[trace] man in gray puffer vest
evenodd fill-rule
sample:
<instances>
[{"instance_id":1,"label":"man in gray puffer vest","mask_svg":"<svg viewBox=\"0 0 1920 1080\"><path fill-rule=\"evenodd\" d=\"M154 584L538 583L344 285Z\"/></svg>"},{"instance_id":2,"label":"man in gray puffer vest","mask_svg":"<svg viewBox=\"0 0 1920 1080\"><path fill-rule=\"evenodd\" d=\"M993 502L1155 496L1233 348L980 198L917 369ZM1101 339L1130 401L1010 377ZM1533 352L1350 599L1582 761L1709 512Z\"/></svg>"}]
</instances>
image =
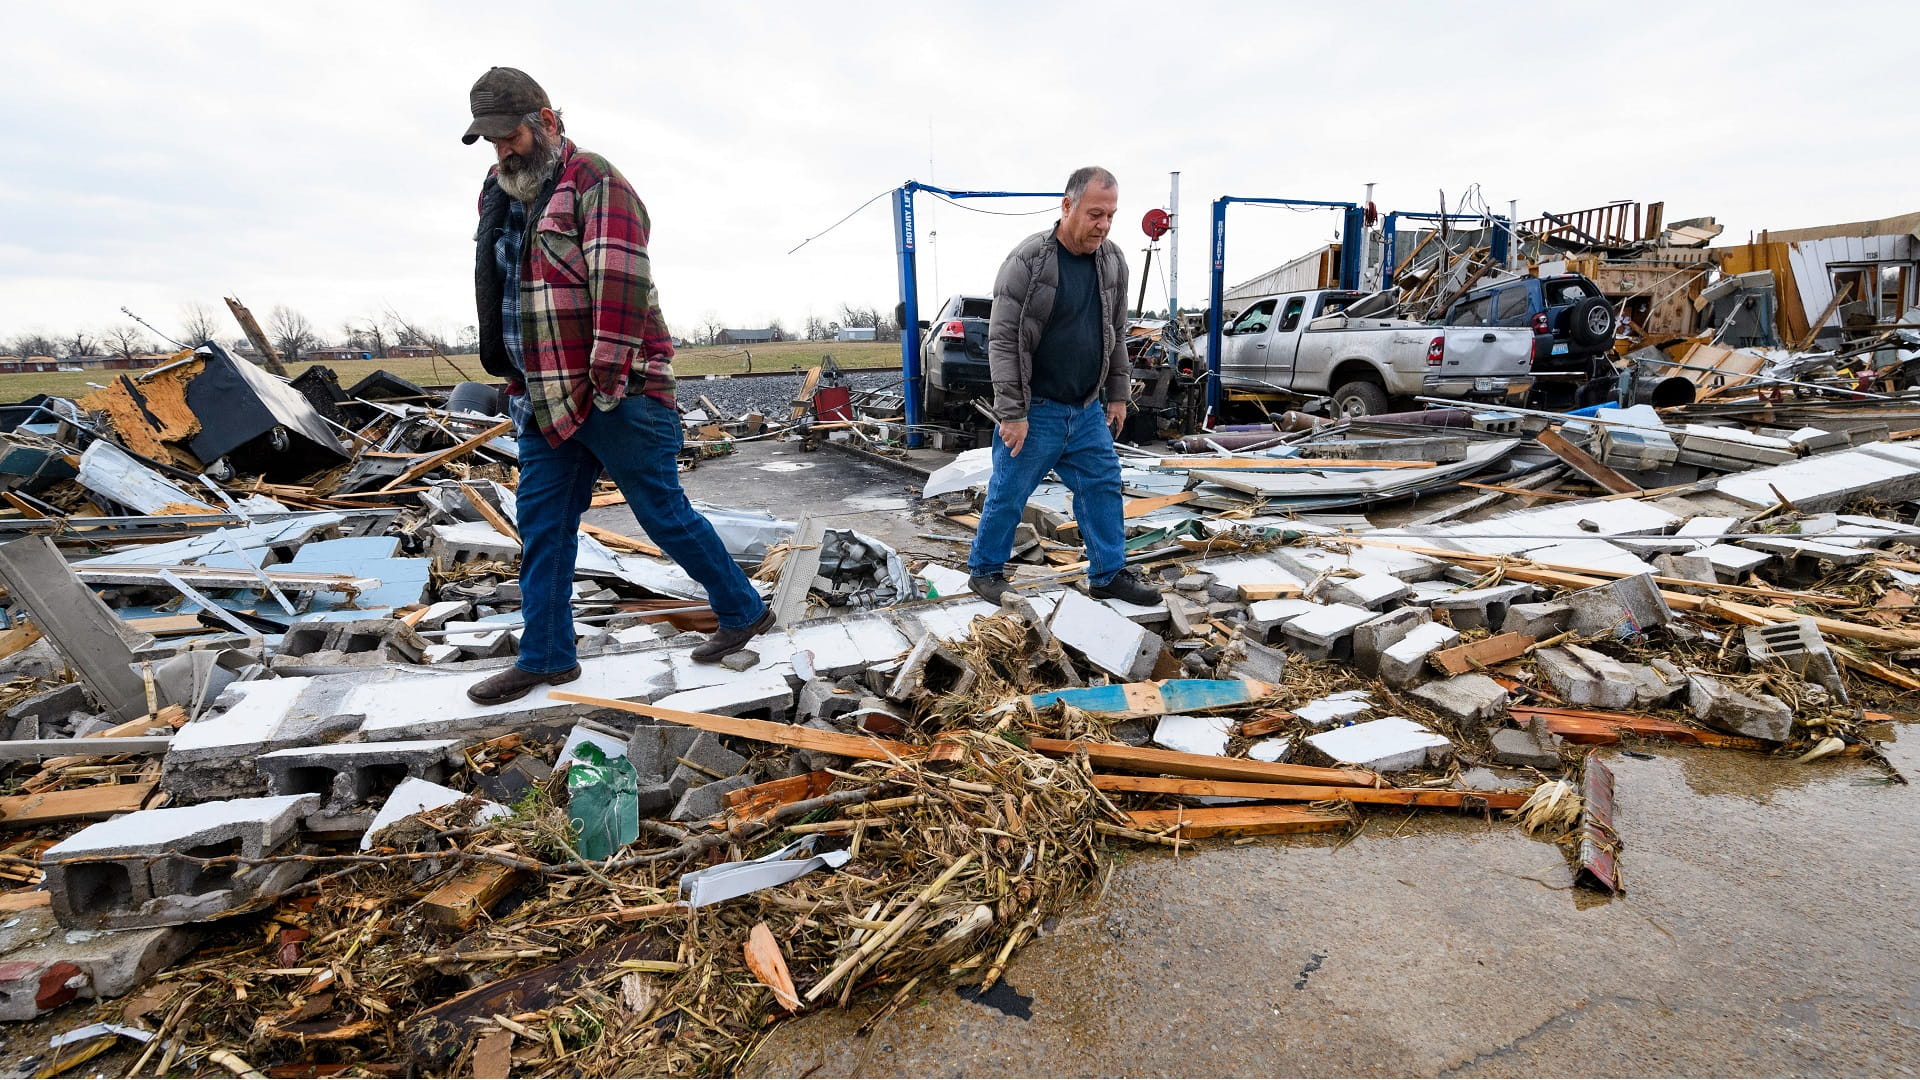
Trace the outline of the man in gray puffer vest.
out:
<instances>
[{"instance_id":1,"label":"man in gray puffer vest","mask_svg":"<svg viewBox=\"0 0 1920 1080\"><path fill-rule=\"evenodd\" d=\"M996 279L989 333L989 358L997 422L992 475L969 561L970 589L996 604L1010 587L1003 571L1026 501L1050 471L1073 492L1073 513L1086 550L1089 596L1146 605L1159 604L1161 594L1125 567L1123 500L1113 436L1127 416L1131 386L1125 342L1127 267L1119 246L1106 239L1118 203L1117 180L1102 167L1075 170L1066 186L1060 219L1053 228L1024 239L1005 260Z\"/></svg>"}]
</instances>

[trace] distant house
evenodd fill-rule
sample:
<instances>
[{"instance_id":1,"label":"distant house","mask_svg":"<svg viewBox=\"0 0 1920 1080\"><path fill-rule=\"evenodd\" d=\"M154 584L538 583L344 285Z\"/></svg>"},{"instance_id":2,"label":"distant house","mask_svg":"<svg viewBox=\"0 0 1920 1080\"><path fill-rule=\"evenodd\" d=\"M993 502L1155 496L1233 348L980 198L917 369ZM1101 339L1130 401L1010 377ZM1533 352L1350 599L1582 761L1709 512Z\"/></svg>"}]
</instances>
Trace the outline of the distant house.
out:
<instances>
[{"instance_id":1,"label":"distant house","mask_svg":"<svg viewBox=\"0 0 1920 1080\"><path fill-rule=\"evenodd\" d=\"M770 328L760 329L723 329L716 335L715 344L722 345L739 345L772 343L779 340L779 331Z\"/></svg>"},{"instance_id":2,"label":"distant house","mask_svg":"<svg viewBox=\"0 0 1920 1080\"><path fill-rule=\"evenodd\" d=\"M60 363L57 359L47 356L24 357L10 356L0 358L0 373L29 373L54 372L60 370Z\"/></svg>"},{"instance_id":3,"label":"distant house","mask_svg":"<svg viewBox=\"0 0 1920 1080\"><path fill-rule=\"evenodd\" d=\"M343 347L321 347L307 350L303 358L314 362L363 360L373 358L371 353L363 349Z\"/></svg>"},{"instance_id":4,"label":"distant house","mask_svg":"<svg viewBox=\"0 0 1920 1080\"><path fill-rule=\"evenodd\" d=\"M848 326L839 328L835 336L835 341L846 342L877 341L877 327L868 327Z\"/></svg>"},{"instance_id":5,"label":"distant house","mask_svg":"<svg viewBox=\"0 0 1920 1080\"><path fill-rule=\"evenodd\" d=\"M397 345L389 347L386 352L386 358L426 358L435 356L440 351L433 346L421 344L413 345Z\"/></svg>"}]
</instances>

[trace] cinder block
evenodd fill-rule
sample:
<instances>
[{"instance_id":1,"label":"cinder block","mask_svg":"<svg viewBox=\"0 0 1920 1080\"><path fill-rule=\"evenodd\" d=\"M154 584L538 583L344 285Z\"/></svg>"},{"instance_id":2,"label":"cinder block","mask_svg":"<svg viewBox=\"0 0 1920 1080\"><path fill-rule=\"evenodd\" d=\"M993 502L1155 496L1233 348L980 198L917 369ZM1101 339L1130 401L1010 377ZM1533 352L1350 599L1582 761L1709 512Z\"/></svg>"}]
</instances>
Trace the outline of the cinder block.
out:
<instances>
[{"instance_id":1,"label":"cinder block","mask_svg":"<svg viewBox=\"0 0 1920 1080\"><path fill-rule=\"evenodd\" d=\"M1504 622L1508 609L1513 605L1529 601L1534 594L1533 586L1523 584L1511 584L1464 591L1436 599L1430 605L1434 610L1448 612L1451 625L1460 630L1498 627Z\"/></svg>"},{"instance_id":2,"label":"cinder block","mask_svg":"<svg viewBox=\"0 0 1920 1080\"><path fill-rule=\"evenodd\" d=\"M932 633L924 634L908 653L885 696L897 701L904 701L919 695L965 694L978 677L963 658L943 645Z\"/></svg>"},{"instance_id":3,"label":"cinder block","mask_svg":"<svg viewBox=\"0 0 1920 1080\"><path fill-rule=\"evenodd\" d=\"M1533 637L1537 640L1544 640L1567 630L1572 618L1572 607L1565 602L1553 601L1534 603L1519 603L1510 605L1499 629L1499 633L1518 633Z\"/></svg>"},{"instance_id":4,"label":"cinder block","mask_svg":"<svg viewBox=\"0 0 1920 1080\"><path fill-rule=\"evenodd\" d=\"M1354 629L1376 617L1374 612L1349 604L1329 604L1320 606L1287 622L1282 631L1283 642L1293 651L1309 659L1343 659L1352 657L1352 638Z\"/></svg>"},{"instance_id":5,"label":"cinder block","mask_svg":"<svg viewBox=\"0 0 1920 1080\"><path fill-rule=\"evenodd\" d=\"M677 764L668 777L668 785L676 799L690 789L711 783L720 778L733 778L748 766L746 758L726 748L714 734L703 731L682 756L687 761L694 762L699 768L691 767L683 763Z\"/></svg>"},{"instance_id":6,"label":"cinder block","mask_svg":"<svg viewBox=\"0 0 1920 1080\"><path fill-rule=\"evenodd\" d=\"M681 797L670 815L670 820L685 822L704 821L720 815L725 809L724 794L753 785L754 780L751 776L741 775L688 788Z\"/></svg>"},{"instance_id":7,"label":"cinder block","mask_svg":"<svg viewBox=\"0 0 1920 1080\"><path fill-rule=\"evenodd\" d=\"M1695 673L1689 675L1689 706L1693 715L1709 726L1731 733L1774 742L1784 741L1791 735L1793 712L1783 701L1769 695L1747 695L1714 678Z\"/></svg>"},{"instance_id":8,"label":"cinder block","mask_svg":"<svg viewBox=\"0 0 1920 1080\"><path fill-rule=\"evenodd\" d=\"M1607 635L1623 638L1663 626L1671 620L1672 614L1651 574L1641 574L1569 594L1565 599L1572 609L1572 628L1582 636Z\"/></svg>"},{"instance_id":9,"label":"cinder block","mask_svg":"<svg viewBox=\"0 0 1920 1080\"><path fill-rule=\"evenodd\" d=\"M1284 677L1287 654L1283 651L1260 644L1251 639L1242 627L1223 650L1222 657L1231 676L1278 684Z\"/></svg>"},{"instance_id":10,"label":"cinder block","mask_svg":"<svg viewBox=\"0 0 1920 1080\"><path fill-rule=\"evenodd\" d=\"M200 939L198 931L185 927L165 927L68 935L62 931L49 907L29 908L7 918L8 941L19 945L0 957L0 1021L24 1021L78 999L97 1000L118 997L135 989L152 975L186 955Z\"/></svg>"},{"instance_id":11,"label":"cinder block","mask_svg":"<svg viewBox=\"0 0 1920 1080\"><path fill-rule=\"evenodd\" d=\"M677 692L654 703L662 708L786 722L790 717L795 699L785 674L775 670L762 669L744 673L730 674L728 678L713 685Z\"/></svg>"},{"instance_id":12,"label":"cinder block","mask_svg":"<svg viewBox=\"0 0 1920 1080\"><path fill-rule=\"evenodd\" d=\"M183 925L241 906L257 892L271 892L299 880L307 870L306 864L282 863L252 866L238 863L204 865L192 859L232 856L258 860L272 854L296 834L300 818L319 809L320 796L306 794L227 801L140 811L87 827L44 853L41 860L55 915L62 925L73 929L106 930ZM103 861L62 864L63 860L96 857Z\"/></svg>"},{"instance_id":13,"label":"cinder block","mask_svg":"<svg viewBox=\"0 0 1920 1080\"><path fill-rule=\"evenodd\" d=\"M480 559L517 564L521 553L521 544L483 523L462 523L449 525L434 525L430 527L432 535L427 546L427 555L448 565L456 565Z\"/></svg>"},{"instance_id":14,"label":"cinder block","mask_svg":"<svg viewBox=\"0 0 1920 1080\"><path fill-rule=\"evenodd\" d=\"M1369 620L1354 629L1352 644L1354 665L1367 673L1378 673L1382 653L1405 637L1417 627L1430 621L1431 616L1426 609L1417 607L1402 607Z\"/></svg>"},{"instance_id":15,"label":"cinder block","mask_svg":"<svg viewBox=\"0 0 1920 1080\"><path fill-rule=\"evenodd\" d=\"M315 794L323 799L320 809L306 818L306 826L317 831L363 831L371 821L374 809L366 804L383 802L404 779L412 777L438 783L445 780L463 744L459 739L357 743L342 743L274 751L256 759L272 796Z\"/></svg>"},{"instance_id":16,"label":"cinder block","mask_svg":"<svg viewBox=\"0 0 1920 1080\"><path fill-rule=\"evenodd\" d=\"M1663 659L1656 659L1647 664L1622 664L1634 682L1633 707L1639 709L1664 707L1671 704L1688 690L1687 676L1677 666Z\"/></svg>"},{"instance_id":17,"label":"cinder block","mask_svg":"<svg viewBox=\"0 0 1920 1080\"><path fill-rule=\"evenodd\" d=\"M1558 769L1562 763L1557 747L1561 740L1545 730L1543 724L1534 729L1500 728L1493 733L1491 742L1495 761L1502 764L1548 770Z\"/></svg>"},{"instance_id":18,"label":"cinder block","mask_svg":"<svg viewBox=\"0 0 1920 1080\"><path fill-rule=\"evenodd\" d=\"M1079 653L1095 666L1122 681L1138 681L1150 674L1163 647L1163 639L1115 612L1106 605L1070 588L1062 593L1048 625L1053 636L1062 644Z\"/></svg>"},{"instance_id":19,"label":"cinder block","mask_svg":"<svg viewBox=\"0 0 1920 1080\"><path fill-rule=\"evenodd\" d=\"M1442 623L1428 622L1419 625L1380 654L1377 666L1379 677L1388 685L1395 688L1411 687L1427 676L1427 660L1434 652L1458 644L1463 636L1458 631Z\"/></svg>"},{"instance_id":20,"label":"cinder block","mask_svg":"<svg viewBox=\"0 0 1920 1080\"><path fill-rule=\"evenodd\" d=\"M1314 611L1322 606L1311 601L1297 598L1285 598L1253 602L1247 606L1245 626L1256 640L1264 644L1272 644L1286 624L1294 619Z\"/></svg>"},{"instance_id":21,"label":"cinder block","mask_svg":"<svg viewBox=\"0 0 1920 1080\"><path fill-rule=\"evenodd\" d=\"M1844 681L1834 658L1813 618L1802 619L1761 627L1748 627L1742 632L1750 660L1756 663L1782 662L1802 678L1821 686L1843 703L1848 701Z\"/></svg>"},{"instance_id":22,"label":"cinder block","mask_svg":"<svg viewBox=\"0 0 1920 1080\"><path fill-rule=\"evenodd\" d=\"M1410 690L1411 694L1437 711L1463 722L1494 720L1501 716L1507 706L1508 694L1506 689L1489 677L1478 673L1470 673L1443 680L1432 681Z\"/></svg>"},{"instance_id":23,"label":"cinder block","mask_svg":"<svg viewBox=\"0 0 1920 1080\"><path fill-rule=\"evenodd\" d=\"M1412 590L1408 584L1390 574L1374 571L1349 579L1331 579L1318 594L1329 602L1342 603L1377 611L1409 595Z\"/></svg>"},{"instance_id":24,"label":"cinder block","mask_svg":"<svg viewBox=\"0 0 1920 1080\"><path fill-rule=\"evenodd\" d=\"M693 744L704 733L678 724L639 725L630 734L627 756L643 784L650 780L662 781L679 766L676 759L687 755Z\"/></svg>"},{"instance_id":25,"label":"cinder block","mask_svg":"<svg viewBox=\"0 0 1920 1080\"><path fill-rule=\"evenodd\" d=\"M1575 645L1538 650L1534 655L1538 668L1547 678L1557 693L1573 705L1606 709L1624 709L1633 705L1638 684L1633 675L1624 665L1604 654Z\"/></svg>"},{"instance_id":26,"label":"cinder block","mask_svg":"<svg viewBox=\"0 0 1920 1080\"><path fill-rule=\"evenodd\" d=\"M1336 762L1354 765L1380 772L1394 772L1443 762L1451 757L1453 748L1449 740L1402 716L1385 718L1306 736L1306 741Z\"/></svg>"}]
</instances>

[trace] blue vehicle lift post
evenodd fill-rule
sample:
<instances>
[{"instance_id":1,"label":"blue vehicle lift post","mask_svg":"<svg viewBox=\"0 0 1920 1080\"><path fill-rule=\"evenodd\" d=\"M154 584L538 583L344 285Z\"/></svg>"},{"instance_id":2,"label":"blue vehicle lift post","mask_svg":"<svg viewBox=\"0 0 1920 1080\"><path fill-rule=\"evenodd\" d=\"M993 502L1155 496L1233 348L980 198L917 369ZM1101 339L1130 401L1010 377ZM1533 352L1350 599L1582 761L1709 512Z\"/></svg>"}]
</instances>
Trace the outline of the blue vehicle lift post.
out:
<instances>
[{"instance_id":1,"label":"blue vehicle lift post","mask_svg":"<svg viewBox=\"0 0 1920 1080\"><path fill-rule=\"evenodd\" d=\"M1443 214L1428 212L1392 212L1385 215L1383 227L1384 250L1381 283L1382 289L1391 287L1398 259L1397 244L1397 224L1400 219L1434 222L1472 221L1492 229L1491 257L1496 264L1504 265L1507 260L1511 225L1505 217L1474 214Z\"/></svg>"},{"instance_id":2,"label":"blue vehicle lift post","mask_svg":"<svg viewBox=\"0 0 1920 1080\"><path fill-rule=\"evenodd\" d=\"M955 191L909 180L893 191L894 225L902 309L900 333L908 448L919 448L923 442L920 429L923 419L922 373L920 362L920 336L917 300L916 238L914 220L914 194L925 191L951 199L992 198L1061 198L1062 192Z\"/></svg>"},{"instance_id":3,"label":"blue vehicle lift post","mask_svg":"<svg viewBox=\"0 0 1920 1080\"><path fill-rule=\"evenodd\" d=\"M1207 408L1210 416L1218 416L1221 405L1220 363L1224 294L1224 256L1226 210L1230 203L1336 208L1343 211L1341 288L1353 291L1359 287L1362 244L1364 239L1365 210L1353 202L1222 196L1212 203L1212 253L1210 299L1208 322L1208 369Z\"/></svg>"}]
</instances>

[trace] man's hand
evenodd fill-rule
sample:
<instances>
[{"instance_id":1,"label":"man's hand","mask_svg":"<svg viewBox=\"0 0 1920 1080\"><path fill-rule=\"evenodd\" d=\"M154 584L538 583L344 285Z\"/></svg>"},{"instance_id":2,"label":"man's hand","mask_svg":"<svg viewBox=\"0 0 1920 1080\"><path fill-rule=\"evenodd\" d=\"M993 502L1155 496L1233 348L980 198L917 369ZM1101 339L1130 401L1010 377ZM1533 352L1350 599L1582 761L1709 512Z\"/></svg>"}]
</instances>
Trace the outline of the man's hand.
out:
<instances>
[{"instance_id":1,"label":"man's hand","mask_svg":"<svg viewBox=\"0 0 1920 1080\"><path fill-rule=\"evenodd\" d=\"M1108 425L1111 431L1117 436L1127 417L1129 407L1127 402L1107 402L1106 407L1106 413Z\"/></svg>"},{"instance_id":2,"label":"man's hand","mask_svg":"<svg viewBox=\"0 0 1920 1080\"><path fill-rule=\"evenodd\" d=\"M1007 447L1010 457L1017 457L1022 447L1028 431L1028 422L1024 420L1018 421L1004 421L999 423L997 429L1000 440Z\"/></svg>"}]
</instances>

